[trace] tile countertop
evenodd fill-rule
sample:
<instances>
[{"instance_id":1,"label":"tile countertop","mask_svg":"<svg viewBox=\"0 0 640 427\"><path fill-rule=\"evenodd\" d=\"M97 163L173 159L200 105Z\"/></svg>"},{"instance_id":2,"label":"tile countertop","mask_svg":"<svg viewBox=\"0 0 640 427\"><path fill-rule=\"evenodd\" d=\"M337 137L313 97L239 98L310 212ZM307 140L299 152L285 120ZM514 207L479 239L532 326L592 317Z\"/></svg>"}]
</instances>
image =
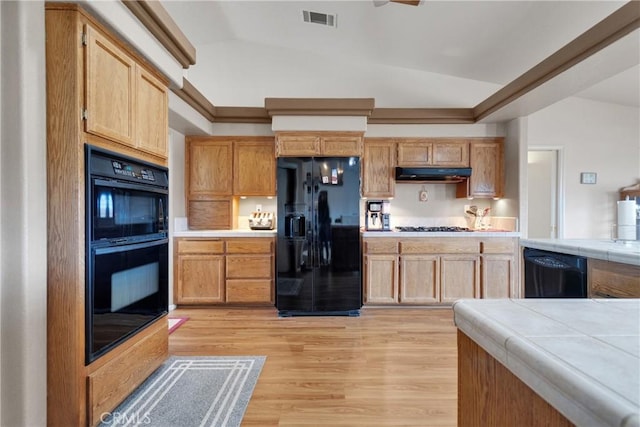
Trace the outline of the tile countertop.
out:
<instances>
[{"instance_id":1,"label":"tile countertop","mask_svg":"<svg viewBox=\"0 0 640 427\"><path fill-rule=\"evenodd\" d=\"M262 230L240 229L235 229L233 230L188 230L176 231L173 233L173 237L188 237L213 238L236 237L275 237L277 234L277 230Z\"/></svg>"},{"instance_id":2,"label":"tile countertop","mask_svg":"<svg viewBox=\"0 0 640 427\"><path fill-rule=\"evenodd\" d=\"M516 300L503 299L499 300L458 300L453 306L455 323L457 327L506 367L522 381L576 425L601 426L640 426L640 299L578 299L526 299Z\"/></svg>"},{"instance_id":3,"label":"tile countertop","mask_svg":"<svg viewBox=\"0 0 640 427\"><path fill-rule=\"evenodd\" d=\"M578 239L520 239L520 246L556 252L583 256L585 257L640 266L640 241L623 242L608 240Z\"/></svg>"}]
</instances>

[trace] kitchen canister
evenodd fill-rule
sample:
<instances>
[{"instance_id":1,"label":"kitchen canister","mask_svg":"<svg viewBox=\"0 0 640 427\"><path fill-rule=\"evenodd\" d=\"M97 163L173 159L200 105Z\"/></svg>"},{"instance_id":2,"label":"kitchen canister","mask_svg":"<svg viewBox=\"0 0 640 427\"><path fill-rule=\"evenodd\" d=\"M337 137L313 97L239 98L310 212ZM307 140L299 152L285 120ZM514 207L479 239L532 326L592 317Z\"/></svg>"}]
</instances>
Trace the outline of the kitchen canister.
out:
<instances>
[{"instance_id":1,"label":"kitchen canister","mask_svg":"<svg viewBox=\"0 0 640 427\"><path fill-rule=\"evenodd\" d=\"M636 200L627 200L617 201L617 234L618 240L636 240L636 211L637 207Z\"/></svg>"}]
</instances>

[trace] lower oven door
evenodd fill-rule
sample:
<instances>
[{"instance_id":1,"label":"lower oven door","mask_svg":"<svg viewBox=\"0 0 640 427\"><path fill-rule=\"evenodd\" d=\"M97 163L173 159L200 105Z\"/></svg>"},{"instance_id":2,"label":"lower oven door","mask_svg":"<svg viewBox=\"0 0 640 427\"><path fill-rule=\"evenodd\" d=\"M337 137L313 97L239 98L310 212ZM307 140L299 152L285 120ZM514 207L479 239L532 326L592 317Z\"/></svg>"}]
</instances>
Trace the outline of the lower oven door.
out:
<instances>
[{"instance_id":1,"label":"lower oven door","mask_svg":"<svg viewBox=\"0 0 640 427\"><path fill-rule=\"evenodd\" d=\"M139 331L156 319L167 313L168 309L168 239L126 245L91 248L88 259L86 289L86 360L87 364Z\"/></svg>"}]
</instances>

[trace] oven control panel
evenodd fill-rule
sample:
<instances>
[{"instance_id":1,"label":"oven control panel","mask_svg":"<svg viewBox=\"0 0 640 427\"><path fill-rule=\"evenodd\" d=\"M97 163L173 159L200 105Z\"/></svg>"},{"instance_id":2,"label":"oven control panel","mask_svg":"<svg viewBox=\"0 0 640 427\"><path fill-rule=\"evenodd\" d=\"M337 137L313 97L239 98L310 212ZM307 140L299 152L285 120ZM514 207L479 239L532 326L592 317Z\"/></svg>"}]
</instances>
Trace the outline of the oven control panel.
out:
<instances>
[{"instance_id":1,"label":"oven control panel","mask_svg":"<svg viewBox=\"0 0 640 427\"><path fill-rule=\"evenodd\" d=\"M111 161L115 175L120 175L132 177L149 181L155 181L155 177L153 171L149 169L138 168L129 164L126 164L115 160Z\"/></svg>"},{"instance_id":2,"label":"oven control panel","mask_svg":"<svg viewBox=\"0 0 640 427\"><path fill-rule=\"evenodd\" d=\"M122 182L131 182L148 185L164 189L168 189L169 185L168 174L168 170L166 167L147 162L139 159L131 158L117 153L113 153L96 148L87 144L86 146L87 178L91 180L100 179L105 179L114 180Z\"/></svg>"}]
</instances>

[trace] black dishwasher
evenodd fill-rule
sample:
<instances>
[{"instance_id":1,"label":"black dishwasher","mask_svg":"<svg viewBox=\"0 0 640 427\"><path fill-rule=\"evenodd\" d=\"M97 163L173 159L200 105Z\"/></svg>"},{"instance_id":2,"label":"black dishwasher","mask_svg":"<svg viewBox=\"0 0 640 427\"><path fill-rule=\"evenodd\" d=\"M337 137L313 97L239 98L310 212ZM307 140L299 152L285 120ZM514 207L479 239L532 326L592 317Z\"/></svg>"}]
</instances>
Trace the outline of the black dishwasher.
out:
<instances>
[{"instance_id":1,"label":"black dishwasher","mask_svg":"<svg viewBox=\"0 0 640 427\"><path fill-rule=\"evenodd\" d=\"M587 259L584 257L529 248L524 248L523 254L524 260L525 288L525 298L587 298Z\"/></svg>"}]
</instances>

